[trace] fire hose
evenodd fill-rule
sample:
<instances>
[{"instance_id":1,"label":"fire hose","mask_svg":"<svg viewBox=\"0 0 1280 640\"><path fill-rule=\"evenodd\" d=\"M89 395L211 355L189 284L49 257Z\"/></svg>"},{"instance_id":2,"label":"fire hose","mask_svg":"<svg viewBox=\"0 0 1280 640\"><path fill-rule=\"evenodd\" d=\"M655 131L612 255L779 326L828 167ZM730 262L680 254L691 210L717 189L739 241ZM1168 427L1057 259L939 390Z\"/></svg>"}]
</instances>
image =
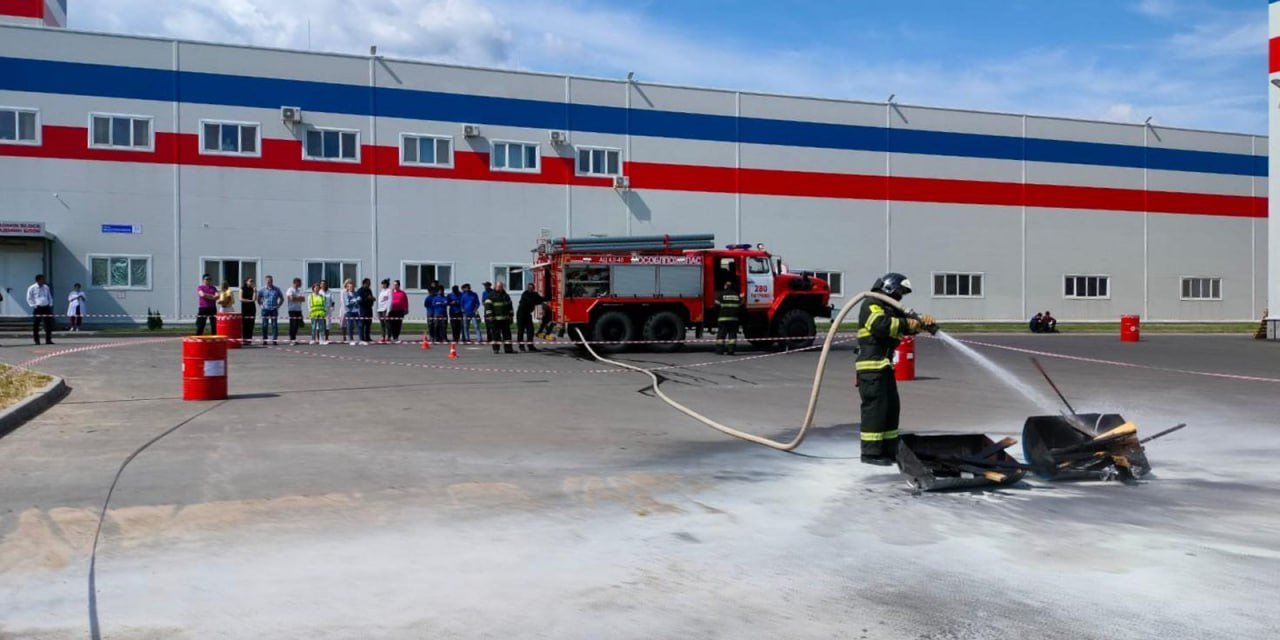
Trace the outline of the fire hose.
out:
<instances>
[{"instance_id":1,"label":"fire hose","mask_svg":"<svg viewBox=\"0 0 1280 640\"><path fill-rule=\"evenodd\" d=\"M802 443L812 425L830 350L843 320L858 303L868 298L875 299L914 318L918 318L914 312L904 309L900 302L887 295L875 292L862 292L851 298L833 319L824 342L817 364L807 409L799 431L791 441L782 442L738 430L715 421L676 401L663 392L657 374L645 368L602 357L591 346L580 331L575 329L582 344L596 360L647 375L653 382L652 387L657 397L685 415L727 435L782 451L792 451Z\"/></svg>"}]
</instances>

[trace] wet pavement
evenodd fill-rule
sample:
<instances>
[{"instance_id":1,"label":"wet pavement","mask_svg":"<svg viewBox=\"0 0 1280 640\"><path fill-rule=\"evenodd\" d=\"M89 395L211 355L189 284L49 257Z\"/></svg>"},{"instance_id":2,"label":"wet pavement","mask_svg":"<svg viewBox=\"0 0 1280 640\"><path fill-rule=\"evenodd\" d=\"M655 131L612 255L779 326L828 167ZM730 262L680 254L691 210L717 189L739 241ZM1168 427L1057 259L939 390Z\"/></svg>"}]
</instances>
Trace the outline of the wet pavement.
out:
<instances>
[{"instance_id":1,"label":"wet pavement","mask_svg":"<svg viewBox=\"0 0 1280 640\"><path fill-rule=\"evenodd\" d=\"M1280 621L1273 604L1280 595L1280 425L1280 345L1227 336L1154 336L1132 345L1108 336L973 336L982 344L1036 351L1078 410L1120 412L1147 434L1183 421L1189 428L1148 445L1154 475L1135 487L1114 483L1049 484L1032 479L1003 490L914 495L893 471L859 464L851 351L834 354L813 434L794 456L728 438L675 412L647 391L648 378L580 358L569 348L506 357L464 346L457 361L415 346L257 348L231 352L229 402L181 402L179 342L141 343L55 356L38 368L67 378L73 391L63 402L0 442L0 638L84 638L89 633L88 569L98 511L121 462L149 439L182 424L133 460L118 482L103 529L96 560L97 614L103 638L489 638L1247 638L1276 636ZM803 417L816 353L715 355L702 346L674 354L625 354L626 361L664 369L666 393L721 422L758 434L788 438ZM1019 436L1024 417L1043 411L937 340L919 341L919 380L901 385L906 430ZM1024 352L974 347L1050 395ZM11 363L53 350L6 344L0 354ZM82 338L57 348L108 343Z\"/></svg>"}]
</instances>

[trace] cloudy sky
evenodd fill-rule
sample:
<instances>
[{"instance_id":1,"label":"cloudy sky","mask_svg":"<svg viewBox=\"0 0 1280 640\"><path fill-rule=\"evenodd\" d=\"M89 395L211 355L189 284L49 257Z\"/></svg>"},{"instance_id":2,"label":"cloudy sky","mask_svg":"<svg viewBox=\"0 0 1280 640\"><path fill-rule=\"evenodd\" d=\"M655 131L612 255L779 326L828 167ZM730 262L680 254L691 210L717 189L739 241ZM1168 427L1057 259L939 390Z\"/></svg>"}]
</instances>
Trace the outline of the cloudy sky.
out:
<instances>
[{"instance_id":1,"label":"cloudy sky","mask_svg":"<svg viewBox=\"0 0 1280 640\"><path fill-rule=\"evenodd\" d=\"M912 0L893 2L862 0L793 1L741 0L71 0L69 21L72 28L362 54L374 43L384 55L479 65L611 77L633 72L643 81L881 101L893 94L904 103L1140 122L1146 118L1168 125L1265 134L1267 5L1259 0Z\"/></svg>"}]
</instances>

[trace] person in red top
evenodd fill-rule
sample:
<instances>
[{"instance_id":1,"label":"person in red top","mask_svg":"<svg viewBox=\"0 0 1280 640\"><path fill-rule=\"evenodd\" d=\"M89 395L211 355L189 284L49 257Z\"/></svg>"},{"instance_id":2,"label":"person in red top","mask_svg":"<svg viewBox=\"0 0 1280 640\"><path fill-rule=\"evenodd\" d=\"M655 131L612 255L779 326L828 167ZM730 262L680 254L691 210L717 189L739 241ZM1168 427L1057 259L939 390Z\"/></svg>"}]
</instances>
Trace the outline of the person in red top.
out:
<instances>
[{"instance_id":1,"label":"person in red top","mask_svg":"<svg viewBox=\"0 0 1280 640\"><path fill-rule=\"evenodd\" d=\"M409 300L407 295L401 288L401 284L399 280L393 280L391 290L391 306L388 315L388 322L391 335L390 341L397 344L401 343L400 336L403 320L409 310Z\"/></svg>"},{"instance_id":2,"label":"person in red top","mask_svg":"<svg viewBox=\"0 0 1280 640\"><path fill-rule=\"evenodd\" d=\"M196 322L197 335L202 335L207 321L211 328L211 334L217 335L216 302L218 295L218 289L212 285L212 277L205 273L202 277L202 282L197 288L198 306Z\"/></svg>"}]
</instances>

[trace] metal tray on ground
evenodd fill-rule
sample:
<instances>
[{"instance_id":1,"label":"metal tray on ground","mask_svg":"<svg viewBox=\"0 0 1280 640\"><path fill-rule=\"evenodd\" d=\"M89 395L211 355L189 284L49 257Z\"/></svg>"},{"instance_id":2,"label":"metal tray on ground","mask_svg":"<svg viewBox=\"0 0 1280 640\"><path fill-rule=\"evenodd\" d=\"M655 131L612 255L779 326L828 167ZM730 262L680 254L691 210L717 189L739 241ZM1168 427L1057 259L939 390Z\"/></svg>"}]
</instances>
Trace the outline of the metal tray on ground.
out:
<instances>
[{"instance_id":1,"label":"metal tray on ground","mask_svg":"<svg viewBox=\"0 0 1280 640\"><path fill-rule=\"evenodd\" d=\"M1012 485L1023 479L1025 471L1018 462L1002 450L986 459L988 464L979 464L977 460L967 466L990 470L1002 478L997 480L978 473L962 470L951 464L940 462L939 458L950 459L971 457L996 443L984 434L951 434L937 435L903 434L900 438L897 461L902 475L913 489L928 491L975 488Z\"/></svg>"},{"instance_id":2,"label":"metal tray on ground","mask_svg":"<svg viewBox=\"0 0 1280 640\"><path fill-rule=\"evenodd\" d=\"M1113 459L1108 457L1063 468L1064 461L1055 458L1052 451L1083 445L1098 435L1125 424L1126 420L1118 414L1089 414L1045 416L1031 416L1025 421L1022 437L1024 456L1036 477L1048 480L1060 481L1101 479L1113 476ZM1145 475L1151 469L1141 445L1131 445L1124 453L1135 476Z\"/></svg>"}]
</instances>

